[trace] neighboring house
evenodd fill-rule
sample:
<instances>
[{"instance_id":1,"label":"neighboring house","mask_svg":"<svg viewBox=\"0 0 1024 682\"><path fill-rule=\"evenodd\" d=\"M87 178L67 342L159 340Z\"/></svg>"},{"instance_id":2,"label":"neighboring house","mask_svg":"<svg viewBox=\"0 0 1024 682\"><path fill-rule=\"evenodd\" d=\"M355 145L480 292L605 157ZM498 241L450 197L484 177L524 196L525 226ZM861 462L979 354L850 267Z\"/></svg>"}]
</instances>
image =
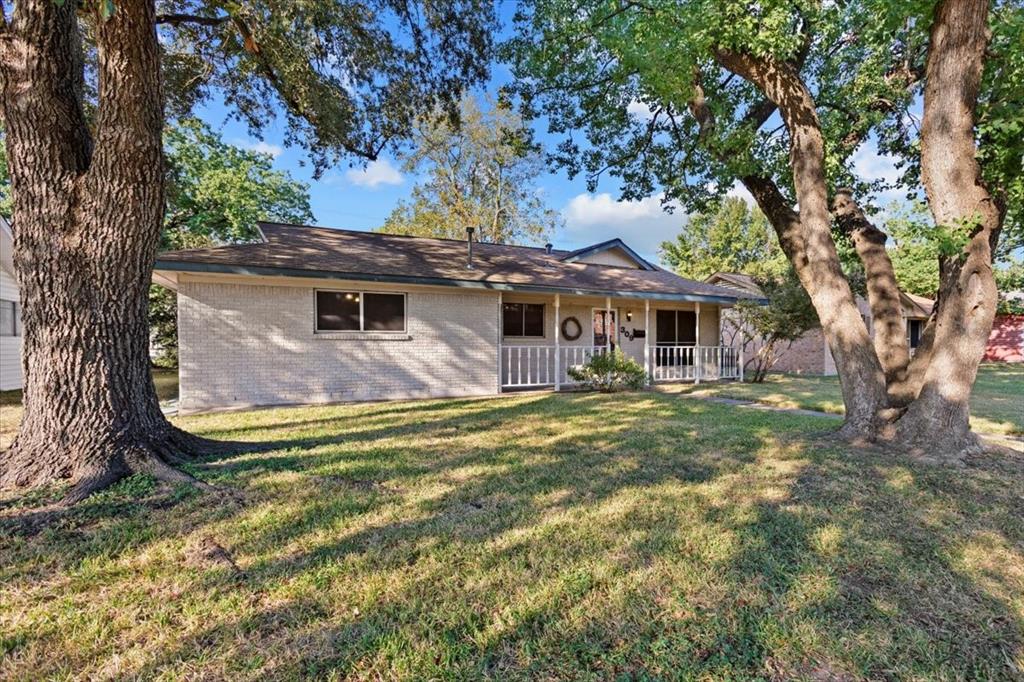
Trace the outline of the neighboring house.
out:
<instances>
[{"instance_id":1,"label":"neighboring house","mask_svg":"<svg viewBox=\"0 0 1024 682\"><path fill-rule=\"evenodd\" d=\"M986 349L984 360L988 361L1018 363L1024 362L1024 314L998 314L995 318ZM1012 292L1010 296L1024 301L1024 292Z\"/></svg>"},{"instance_id":2,"label":"neighboring house","mask_svg":"<svg viewBox=\"0 0 1024 682\"><path fill-rule=\"evenodd\" d=\"M21 347L21 317L19 293L13 262L13 237L11 226L7 220L0 215L0 390L21 389L22 383Z\"/></svg>"},{"instance_id":3,"label":"neighboring house","mask_svg":"<svg viewBox=\"0 0 1024 682\"><path fill-rule=\"evenodd\" d=\"M506 390L569 385L568 368L615 347L646 365L653 381L735 378L740 374L735 350L719 345L719 311L753 295L681 278L644 260L618 238L575 251L413 237L261 222L262 242L159 254L153 281L177 290L181 410L188 411L235 406L495 394Z\"/></svg>"},{"instance_id":4,"label":"neighboring house","mask_svg":"<svg viewBox=\"0 0 1024 682\"><path fill-rule=\"evenodd\" d=\"M776 371L831 376L837 374L836 365L820 328L808 331L789 345L781 348L778 360L772 369ZM930 299L900 291L902 311L905 322L908 343L911 353L918 347L926 321L931 314L933 303ZM718 272L708 277L705 282L760 297L764 295L754 280L746 274ZM869 304L863 297L858 296L855 301L868 328L872 334L872 317ZM738 348L741 341L738 334L728 334L728 314L723 331L724 343Z\"/></svg>"}]
</instances>

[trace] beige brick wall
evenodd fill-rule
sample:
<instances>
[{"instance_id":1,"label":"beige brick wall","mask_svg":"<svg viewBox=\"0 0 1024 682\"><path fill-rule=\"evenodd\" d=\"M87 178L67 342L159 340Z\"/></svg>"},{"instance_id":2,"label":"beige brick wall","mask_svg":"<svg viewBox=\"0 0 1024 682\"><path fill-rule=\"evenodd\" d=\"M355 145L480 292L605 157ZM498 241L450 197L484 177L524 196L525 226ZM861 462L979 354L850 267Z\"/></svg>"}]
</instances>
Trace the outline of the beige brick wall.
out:
<instances>
[{"instance_id":1,"label":"beige brick wall","mask_svg":"<svg viewBox=\"0 0 1024 682\"><path fill-rule=\"evenodd\" d=\"M497 392L497 293L431 289L399 289L407 292L407 333L395 336L367 333L314 334L314 286L275 286L188 280L180 282L178 296L179 334L180 410L189 411L241 406L492 394ZM393 288L331 282L321 288L364 290L397 290Z\"/></svg>"}]
</instances>

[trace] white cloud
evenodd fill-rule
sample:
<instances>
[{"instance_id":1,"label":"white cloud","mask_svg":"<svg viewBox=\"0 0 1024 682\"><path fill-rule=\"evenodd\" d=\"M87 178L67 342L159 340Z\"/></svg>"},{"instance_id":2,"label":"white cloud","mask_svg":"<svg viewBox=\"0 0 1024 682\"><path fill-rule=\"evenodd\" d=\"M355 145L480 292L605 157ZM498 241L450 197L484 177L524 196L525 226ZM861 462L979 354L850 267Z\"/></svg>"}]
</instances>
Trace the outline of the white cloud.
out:
<instances>
[{"instance_id":1,"label":"white cloud","mask_svg":"<svg viewBox=\"0 0 1024 682\"><path fill-rule=\"evenodd\" d=\"M893 158L879 154L874 144L865 144L858 149L851 159L853 170L857 176L866 181L882 180L888 184L894 183L900 178L901 172L896 166Z\"/></svg>"},{"instance_id":2,"label":"white cloud","mask_svg":"<svg viewBox=\"0 0 1024 682\"><path fill-rule=\"evenodd\" d=\"M650 107L645 103L634 98L627 106L627 113L642 121L649 121L654 115Z\"/></svg>"},{"instance_id":3,"label":"white cloud","mask_svg":"<svg viewBox=\"0 0 1024 682\"><path fill-rule=\"evenodd\" d=\"M617 201L608 193L590 194L584 193L573 197L562 211L566 227L566 235L575 245L582 246L618 237L645 257L655 260L661 242L675 237L686 218L681 208L670 214L662 209L660 195L636 201Z\"/></svg>"},{"instance_id":4,"label":"white cloud","mask_svg":"<svg viewBox=\"0 0 1024 682\"><path fill-rule=\"evenodd\" d=\"M257 141L241 139L234 139L231 143L242 148L260 153L267 154L274 158L276 158L282 154L284 150L280 145L272 144L261 140Z\"/></svg>"},{"instance_id":5,"label":"white cloud","mask_svg":"<svg viewBox=\"0 0 1024 682\"><path fill-rule=\"evenodd\" d=\"M370 163L364 168L357 168L349 169L345 175L349 182L355 185L364 187L375 188L381 185L397 185L402 183L404 179L402 173L386 159L379 159Z\"/></svg>"},{"instance_id":6,"label":"white cloud","mask_svg":"<svg viewBox=\"0 0 1024 682\"><path fill-rule=\"evenodd\" d=\"M756 201L749 191L741 182L736 181L727 193L727 196L732 197L739 198L745 201L750 206L757 206Z\"/></svg>"}]
</instances>

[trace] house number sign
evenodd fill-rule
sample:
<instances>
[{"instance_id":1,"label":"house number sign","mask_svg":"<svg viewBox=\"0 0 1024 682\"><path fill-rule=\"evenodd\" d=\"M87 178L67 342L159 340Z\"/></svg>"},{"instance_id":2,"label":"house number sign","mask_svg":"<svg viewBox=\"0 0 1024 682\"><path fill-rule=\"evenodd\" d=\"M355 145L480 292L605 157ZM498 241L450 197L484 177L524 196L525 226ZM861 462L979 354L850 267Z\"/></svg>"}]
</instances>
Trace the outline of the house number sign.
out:
<instances>
[{"instance_id":1,"label":"house number sign","mask_svg":"<svg viewBox=\"0 0 1024 682\"><path fill-rule=\"evenodd\" d=\"M624 326L620 326L620 336L631 341L637 338L645 338L646 334L646 331L642 329L635 329L629 330Z\"/></svg>"}]
</instances>

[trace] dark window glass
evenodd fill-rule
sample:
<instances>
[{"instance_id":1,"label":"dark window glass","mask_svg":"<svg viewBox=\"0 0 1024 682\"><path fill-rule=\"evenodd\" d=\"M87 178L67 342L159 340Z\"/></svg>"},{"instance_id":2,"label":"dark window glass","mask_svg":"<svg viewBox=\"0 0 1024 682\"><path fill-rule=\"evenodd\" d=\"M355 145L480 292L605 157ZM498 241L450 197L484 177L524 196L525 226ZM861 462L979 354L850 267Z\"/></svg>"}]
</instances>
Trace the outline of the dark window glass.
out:
<instances>
[{"instance_id":1,"label":"dark window glass","mask_svg":"<svg viewBox=\"0 0 1024 682\"><path fill-rule=\"evenodd\" d=\"M692 311L676 311L678 316L677 321L678 327L677 343L681 345L692 344L696 344L696 313Z\"/></svg>"},{"instance_id":2,"label":"dark window glass","mask_svg":"<svg viewBox=\"0 0 1024 682\"><path fill-rule=\"evenodd\" d=\"M405 327L405 296L398 294L365 293L363 302L364 330L369 331L403 331Z\"/></svg>"},{"instance_id":3,"label":"dark window glass","mask_svg":"<svg viewBox=\"0 0 1024 682\"><path fill-rule=\"evenodd\" d=\"M503 305L502 324L503 336L510 337L544 337L544 304L505 303Z\"/></svg>"},{"instance_id":4,"label":"dark window glass","mask_svg":"<svg viewBox=\"0 0 1024 682\"><path fill-rule=\"evenodd\" d=\"M656 343L672 345L676 344L676 320L675 311L665 310L656 310Z\"/></svg>"},{"instance_id":5,"label":"dark window glass","mask_svg":"<svg viewBox=\"0 0 1024 682\"><path fill-rule=\"evenodd\" d=\"M316 296L316 329L320 331L360 331L360 292L317 291Z\"/></svg>"},{"instance_id":6,"label":"dark window glass","mask_svg":"<svg viewBox=\"0 0 1024 682\"><path fill-rule=\"evenodd\" d=\"M503 336L523 336L523 305L516 303L507 303L503 305Z\"/></svg>"},{"instance_id":7,"label":"dark window glass","mask_svg":"<svg viewBox=\"0 0 1024 682\"><path fill-rule=\"evenodd\" d=\"M530 337L544 337L544 308L543 304L526 304L524 312L524 330L523 335Z\"/></svg>"},{"instance_id":8,"label":"dark window glass","mask_svg":"<svg viewBox=\"0 0 1024 682\"><path fill-rule=\"evenodd\" d=\"M915 349L919 346L922 329L922 324L921 320L908 320L909 328L909 347Z\"/></svg>"},{"instance_id":9,"label":"dark window glass","mask_svg":"<svg viewBox=\"0 0 1024 682\"><path fill-rule=\"evenodd\" d=\"M656 310L656 345L672 346L696 344L696 313L692 311ZM659 365L670 364L675 364L675 356L671 354L663 355L656 354L656 360ZM684 362L688 362L688 356L683 355Z\"/></svg>"}]
</instances>

